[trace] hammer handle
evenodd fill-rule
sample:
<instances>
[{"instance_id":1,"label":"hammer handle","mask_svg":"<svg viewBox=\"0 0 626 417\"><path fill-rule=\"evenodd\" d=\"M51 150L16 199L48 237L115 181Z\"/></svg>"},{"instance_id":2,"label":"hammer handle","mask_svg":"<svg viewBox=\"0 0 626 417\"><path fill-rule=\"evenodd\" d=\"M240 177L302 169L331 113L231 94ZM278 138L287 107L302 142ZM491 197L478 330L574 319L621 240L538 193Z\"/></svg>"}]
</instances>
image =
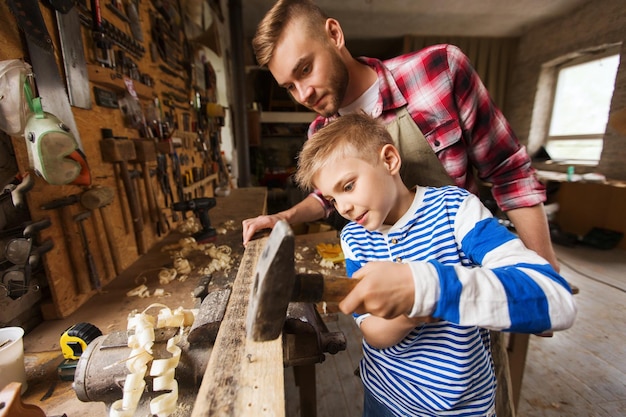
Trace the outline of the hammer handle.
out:
<instances>
[{"instance_id":1,"label":"hammer handle","mask_svg":"<svg viewBox=\"0 0 626 417\"><path fill-rule=\"evenodd\" d=\"M322 301L334 303L338 303L358 284L360 280L341 276L326 276L316 273L297 273L295 279L295 283L291 301L316 303Z\"/></svg>"},{"instance_id":2,"label":"hammer handle","mask_svg":"<svg viewBox=\"0 0 626 417\"><path fill-rule=\"evenodd\" d=\"M107 211L107 207L101 207L97 210L99 210L100 216L102 220L107 240L108 245L114 265L115 271L117 275L121 274L123 270L121 262L121 256L119 252L116 235L114 231L114 228L108 213Z\"/></svg>"},{"instance_id":3,"label":"hammer handle","mask_svg":"<svg viewBox=\"0 0 626 417\"><path fill-rule=\"evenodd\" d=\"M119 161L120 172L125 190L131 214L134 233L139 255L146 253L146 248L143 236L143 218L140 207L137 193L132 182L126 161Z\"/></svg>"},{"instance_id":4,"label":"hammer handle","mask_svg":"<svg viewBox=\"0 0 626 417\"><path fill-rule=\"evenodd\" d=\"M63 206L59 208L59 213L63 231L66 247L77 286L80 294L87 294L91 292L91 284L88 276L88 272L84 260L80 258L81 249L80 238L76 232L77 225L73 218L73 215L70 206Z\"/></svg>"},{"instance_id":5,"label":"hammer handle","mask_svg":"<svg viewBox=\"0 0 626 417\"><path fill-rule=\"evenodd\" d=\"M159 221L157 211L156 197L154 191L150 177L149 167L145 162L141 163L142 175L144 182L150 218L152 222L156 223Z\"/></svg>"}]
</instances>

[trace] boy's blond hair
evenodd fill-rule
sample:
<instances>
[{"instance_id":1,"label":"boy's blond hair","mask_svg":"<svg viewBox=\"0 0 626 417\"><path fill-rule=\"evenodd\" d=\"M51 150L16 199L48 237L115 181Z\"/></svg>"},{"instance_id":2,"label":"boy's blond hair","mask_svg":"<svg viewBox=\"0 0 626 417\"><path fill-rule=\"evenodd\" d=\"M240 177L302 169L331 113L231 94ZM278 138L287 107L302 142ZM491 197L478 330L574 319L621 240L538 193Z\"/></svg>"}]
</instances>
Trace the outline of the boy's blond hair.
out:
<instances>
[{"instance_id":1,"label":"boy's blond hair","mask_svg":"<svg viewBox=\"0 0 626 417\"><path fill-rule=\"evenodd\" d=\"M258 65L263 67L267 65L271 59L276 45L285 28L290 23L296 19L301 19L302 29L307 31L309 37L320 40L325 39L324 34L325 23L328 17L321 9L310 0L279 0L275 4L267 13L257 27L256 33L252 41L252 46Z\"/></svg>"},{"instance_id":2,"label":"boy's blond hair","mask_svg":"<svg viewBox=\"0 0 626 417\"><path fill-rule=\"evenodd\" d=\"M306 190L314 190L313 178L320 170L333 163L341 163L341 158L356 157L374 165L379 162L380 152L384 145L393 143L392 138L384 126L371 117L361 113L356 113L339 117L318 131L306 141L298 157L298 167L295 178L300 187Z\"/></svg>"}]
</instances>

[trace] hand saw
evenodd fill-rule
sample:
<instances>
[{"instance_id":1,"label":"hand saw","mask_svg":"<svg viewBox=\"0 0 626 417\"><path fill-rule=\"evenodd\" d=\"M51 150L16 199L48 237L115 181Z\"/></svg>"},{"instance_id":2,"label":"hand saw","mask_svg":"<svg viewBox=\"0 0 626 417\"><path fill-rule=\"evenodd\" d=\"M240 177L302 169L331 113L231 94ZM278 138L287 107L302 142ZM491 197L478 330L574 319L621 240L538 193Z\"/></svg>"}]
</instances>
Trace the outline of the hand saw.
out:
<instances>
[{"instance_id":1,"label":"hand saw","mask_svg":"<svg viewBox=\"0 0 626 417\"><path fill-rule=\"evenodd\" d=\"M25 37L39 95L42 99L42 106L44 110L57 116L70 130L77 142L80 150L84 152L83 146L70 104L54 53L54 47L41 12L38 0L7 0L6 2L17 22Z\"/></svg>"},{"instance_id":2,"label":"hand saw","mask_svg":"<svg viewBox=\"0 0 626 417\"><path fill-rule=\"evenodd\" d=\"M71 106L77 107L85 109L91 109L91 100L87 66L86 64L80 18L73 1L69 2L69 8L62 7L58 7L51 1L56 10L56 17L67 84L67 89Z\"/></svg>"}]
</instances>

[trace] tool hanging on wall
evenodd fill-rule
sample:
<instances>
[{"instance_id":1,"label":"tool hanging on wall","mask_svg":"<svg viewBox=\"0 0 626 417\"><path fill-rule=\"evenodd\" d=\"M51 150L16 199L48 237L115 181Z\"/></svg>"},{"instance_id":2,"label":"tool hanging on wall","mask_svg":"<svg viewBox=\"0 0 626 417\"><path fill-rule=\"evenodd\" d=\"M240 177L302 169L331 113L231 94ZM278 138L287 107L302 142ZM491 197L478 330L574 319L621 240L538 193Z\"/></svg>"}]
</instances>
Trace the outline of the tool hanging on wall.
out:
<instances>
[{"instance_id":1,"label":"tool hanging on wall","mask_svg":"<svg viewBox=\"0 0 626 417\"><path fill-rule=\"evenodd\" d=\"M167 159L167 155L160 150L157 156L157 162L156 175L164 198L165 206L171 209L171 206L174 202L174 197L169 177ZM172 219L174 222L178 221L178 216L173 210L172 215Z\"/></svg>"},{"instance_id":2,"label":"tool hanging on wall","mask_svg":"<svg viewBox=\"0 0 626 417\"><path fill-rule=\"evenodd\" d=\"M29 109L24 97L23 86L27 79L33 76L32 69L30 65L20 59L12 59L0 61L0 129L1 130L12 136L17 136L22 135L24 128L25 121L29 113Z\"/></svg>"},{"instance_id":3,"label":"tool hanging on wall","mask_svg":"<svg viewBox=\"0 0 626 417\"><path fill-rule=\"evenodd\" d=\"M65 73L67 89L71 106L87 109L91 109L91 99L89 91L90 87L84 49L80 18L73 0L64 2L69 4L69 8L57 8L55 12L57 23Z\"/></svg>"},{"instance_id":4,"label":"tool hanging on wall","mask_svg":"<svg viewBox=\"0 0 626 417\"><path fill-rule=\"evenodd\" d=\"M129 24L133 37L139 42L143 42L143 31L141 25L141 21L139 17L138 8L138 0L126 0L125 3L126 14L128 18Z\"/></svg>"},{"instance_id":5,"label":"tool hanging on wall","mask_svg":"<svg viewBox=\"0 0 626 417\"><path fill-rule=\"evenodd\" d=\"M84 153L78 147L78 142L66 125L54 115L43 110L40 97L32 98L30 83L24 82L24 89L25 96L32 113L26 121L24 132L31 165L37 174L50 184L55 185L75 184L80 185L89 185L91 181L91 176Z\"/></svg>"},{"instance_id":6,"label":"tool hanging on wall","mask_svg":"<svg viewBox=\"0 0 626 417\"><path fill-rule=\"evenodd\" d=\"M123 270L121 260L121 256L119 252L118 242L112 222L107 211L106 207L112 203L114 198L114 192L112 188L99 186L88 189L80 196L80 201L83 206L88 209L98 213L103 223L105 236L116 274L119 275Z\"/></svg>"},{"instance_id":7,"label":"tool hanging on wall","mask_svg":"<svg viewBox=\"0 0 626 417\"><path fill-rule=\"evenodd\" d=\"M136 139L132 141L135 146L136 156L134 162L140 165L146 194L150 217L152 221L156 226L157 232L159 236L166 231L167 226L163 215L158 204L151 178L149 163L157 161L157 154L156 147L154 141L148 139L146 140Z\"/></svg>"},{"instance_id":8,"label":"tool hanging on wall","mask_svg":"<svg viewBox=\"0 0 626 417\"><path fill-rule=\"evenodd\" d=\"M144 223L137 192L131 179L128 167L128 161L136 159L136 154L134 144L128 139L117 139L106 137L100 141L101 154L104 161L118 165L123 183L131 214L134 233L139 255L146 253L146 245L143 235Z\"/></svg>"},{"instance_id":9,"label":"tool hanging on wall","mask_svg":"<svg viewBox=\"0 0 626 417\"><path fill-rule=\"evenodd\" d=\"M91 216L91 211L83 211L74 216L73 220L78 224L80 233L81 241L83 245L83 250L89 274L90 283L92 288L98 291L101 291L101 283L93 255L91 251L89 242L84 224L84 221Z\"/></svg>"},{"instance_id":10,"label":"tool hanging on wall","mask_svg":"<svg viewBox=\"0 0 626 417\"><path fill-rule=\"evenodd\" d=\"M73 275L78 292L82 294L87 294L91 292L91 284L88 275L87 267L80 255L81 251L81 245L79 241L74 223L73 214L71 206L79 202L80 198L80 194L73 194L66 197L54 200L42 205L39 209L46 210L58 210L60 224L63 232L64 239L63 239Z\"/></svg>"},{"instance_id":11,"label":"tool hanging on wall","mask_svg":"<svg viewBox=\"0 0 626 417\"><path fill-rule=\"evenodd\" d=\"M110 38L104 33L102 15L101 13L100 0L91 0L92 26L92 35L96 49L96 53L95 57L97 62L106 67L111 68L115 68L115 58L112 49L112 43Z\"/></svg>"},{"instance_id":12,"label":"tool hanging on wall","mask_svg":"<svg viewBox=\"0 0 626 417\"><path fill-rule=\"evenodd\" d=\"M41 12L39 2L35 0L7 0L8 6L25 36L30 59L35 75L38 94L42 99L43 110L57 116L69 129L78 143L78 149L84 151L75 120L55 56L53 44Z\"/></svg>"}]
</instances>

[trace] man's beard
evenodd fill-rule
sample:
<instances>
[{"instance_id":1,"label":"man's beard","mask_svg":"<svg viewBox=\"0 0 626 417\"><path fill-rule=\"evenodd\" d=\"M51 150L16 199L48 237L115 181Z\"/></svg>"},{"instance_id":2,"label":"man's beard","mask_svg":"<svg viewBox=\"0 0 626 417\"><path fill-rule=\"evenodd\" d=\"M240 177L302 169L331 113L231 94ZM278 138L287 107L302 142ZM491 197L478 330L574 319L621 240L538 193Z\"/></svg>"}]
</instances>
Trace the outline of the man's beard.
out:
<instances>
[{"instance_id":1,"label":"man's beard","mask_svg":"<svg viewBox=\"0 0 626 417\"><path fill-rule=\"evenodd\" d=\"M330 101L329 106L324 109L312 109L327 118L336 115L344 99L347 90L349 79L349 75L348 70L345 64L336 52L332 56L331 66L332 64L330 79L329 78L328 94L330 94ZM318 99L316 96L314 100Z\"/></svg>"}]
</instances>

